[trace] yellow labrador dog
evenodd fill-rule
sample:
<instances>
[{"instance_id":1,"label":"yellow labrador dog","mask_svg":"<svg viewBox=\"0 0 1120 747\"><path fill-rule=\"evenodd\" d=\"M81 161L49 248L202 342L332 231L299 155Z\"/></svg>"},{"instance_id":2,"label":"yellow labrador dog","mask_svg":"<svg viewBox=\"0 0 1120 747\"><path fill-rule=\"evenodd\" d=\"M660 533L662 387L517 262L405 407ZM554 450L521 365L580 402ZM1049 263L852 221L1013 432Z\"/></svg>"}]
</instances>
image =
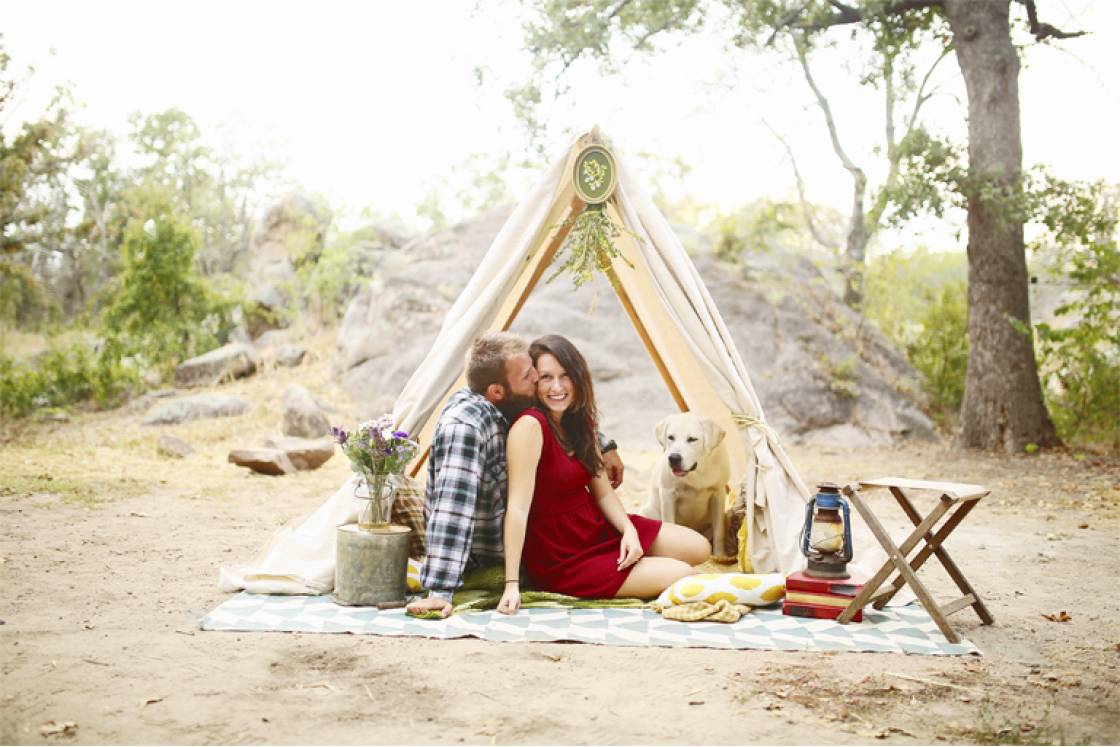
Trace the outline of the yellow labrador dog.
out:
<instances>
[{"instance_id":1,"label":"yellow labrador dog","mask_svg":"<svg viewBox=\"0 0 1120 747\"><path fill-rule=\"evenodd\" d=\"M655 431L658 442L663 450L663 456L655 470L649 497L638 513L644 516L687 526L706 536L712 543L713 553L719 557L725 551L727 528L724 509L726 489L730 476L730 467L724 439L726 433L715 421L687 412L668 416L657 424Z\"/></svg>"}]
</instances>

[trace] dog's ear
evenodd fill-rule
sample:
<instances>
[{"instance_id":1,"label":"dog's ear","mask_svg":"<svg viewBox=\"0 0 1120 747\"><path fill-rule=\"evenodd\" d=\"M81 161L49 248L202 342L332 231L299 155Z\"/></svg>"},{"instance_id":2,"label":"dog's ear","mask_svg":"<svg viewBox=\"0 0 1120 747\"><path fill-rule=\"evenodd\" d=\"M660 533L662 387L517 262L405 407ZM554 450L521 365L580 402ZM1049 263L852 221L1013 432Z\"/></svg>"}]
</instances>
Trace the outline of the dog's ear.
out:
<instances>
[{"instance_id":1,"label":"dog's ear","mask_svg":"<svg viewBox=\"0 0 1120 747\"><path fill-rule=\"evenodd\" d=\"M723 440L726 434L724 429L714 421L705 417L702 422L705 443L709 450L715 449Z\"/></svg>"},{"instance_id":2,"label":"dog's ear","mask_svg":"<svg viewBox=\"0 0 1120 747\"><path fill-rule=\"evenodd\" d=\"M655 433L656 439L660 447L664 449L666 445L666 432L669 421L672 416L667 416L655 425Z\"/></svg>"}]
</instances>

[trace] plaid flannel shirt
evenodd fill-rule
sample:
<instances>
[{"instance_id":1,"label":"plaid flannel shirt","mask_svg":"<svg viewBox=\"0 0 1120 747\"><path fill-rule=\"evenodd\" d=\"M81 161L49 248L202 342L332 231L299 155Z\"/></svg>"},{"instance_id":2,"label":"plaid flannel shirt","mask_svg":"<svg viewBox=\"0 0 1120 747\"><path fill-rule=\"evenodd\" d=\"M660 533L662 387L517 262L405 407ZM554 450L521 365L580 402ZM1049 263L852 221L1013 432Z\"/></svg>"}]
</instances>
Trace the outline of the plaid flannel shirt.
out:
<instances>
[{"instance_id":1,"label":"plaid flannel shirt","mask_svg":"<svg viewBox=\"0 0 1120 747\"><path fill-rule=\"evenodd\" d=\"M420 584L434 595L448 600L461 583L464 571L470 566L500 563L503 557L503 522L506 504L507 476L506 447L507 421L494 405L467 387L453 394L440 416L431 444L425 509L427 555L420 572Z\"/></svg>"}]
</instances>

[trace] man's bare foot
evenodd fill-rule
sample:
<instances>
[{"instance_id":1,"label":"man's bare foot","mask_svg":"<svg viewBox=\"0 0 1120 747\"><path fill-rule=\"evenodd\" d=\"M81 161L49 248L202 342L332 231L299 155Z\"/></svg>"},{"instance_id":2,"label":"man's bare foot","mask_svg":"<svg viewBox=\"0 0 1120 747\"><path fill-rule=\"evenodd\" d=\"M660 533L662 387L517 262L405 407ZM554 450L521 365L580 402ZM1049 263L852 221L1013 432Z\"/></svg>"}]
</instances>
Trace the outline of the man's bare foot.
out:
<instances>
[{"instance_id":1,"label":"man's bare foot","mask_svg":"<svg viewBox=\"0 0 1120 747\"><path fill-rule=\"evenodd\" d=\"M450 602L436 597L430 597L409 603L406 607L406 611L410 614L419 616L423 616L433 612L438 614L442 618L449 616L452 610L452 606Z\"/></svg>"}]
</instances>

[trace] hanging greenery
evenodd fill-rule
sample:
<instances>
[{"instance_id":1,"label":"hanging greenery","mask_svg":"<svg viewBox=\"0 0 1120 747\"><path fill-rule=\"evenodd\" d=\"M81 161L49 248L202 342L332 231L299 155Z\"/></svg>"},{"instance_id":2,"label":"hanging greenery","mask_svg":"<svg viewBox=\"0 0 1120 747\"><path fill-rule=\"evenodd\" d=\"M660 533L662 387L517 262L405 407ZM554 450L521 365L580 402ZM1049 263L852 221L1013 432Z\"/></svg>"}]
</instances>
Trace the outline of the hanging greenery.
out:
<instances>
[{"instance_id":1,"label":"hanging greenery","mask_svg":"<svg viewBox=\"0 0 1120 747\"><path fill-rule=\"evenodd\" d=\"M625 234L638 242L643 241L640 237L624 226L614 222L604 209L604 204L589 206L577 216L570 218L560 225L561 229L570 226L570 231L560 251L554 259L554 263L563 257L563 261L548 278L548 283L566 271L571 273L574 285L578 288L592 279L596 270L604 273L611 267L611 260L620 258L630 266L634 267L617 249L614 240Z\"/></svg>"}]
</instances>

